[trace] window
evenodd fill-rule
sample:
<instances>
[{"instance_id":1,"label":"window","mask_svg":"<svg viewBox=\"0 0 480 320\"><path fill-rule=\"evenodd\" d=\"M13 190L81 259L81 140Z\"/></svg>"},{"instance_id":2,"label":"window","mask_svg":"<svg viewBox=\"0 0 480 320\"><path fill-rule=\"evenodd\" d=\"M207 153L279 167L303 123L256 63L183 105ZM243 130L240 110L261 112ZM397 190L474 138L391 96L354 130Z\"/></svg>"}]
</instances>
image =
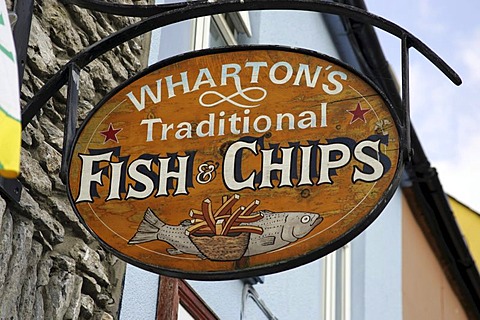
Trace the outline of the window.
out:
<instances>
[{"instance_id":1,"label":"window","mask_svg":"<svg viewBox=\"0 0 480 320\"><path fill-rule=\"evenodd\" d=\"M331 253L324 258L323 279L324 284L323 315L323 320L351 320L351 244L348 244L343 247Z\"/></svg>"},{"instance_id":2,"label":"window","mask_svg":"<svg viewBox=\"0 0 480 320\"><path fill-rule=\"evenodd\" d=\"M193 25L193 49L196 50L213 47L232 45L238 45L238 35L241 33L251 36L251 30L249 16L248 12L235 12L237 13L220 14L207 17L197 18Z\"/></svg>"}]
</instances>

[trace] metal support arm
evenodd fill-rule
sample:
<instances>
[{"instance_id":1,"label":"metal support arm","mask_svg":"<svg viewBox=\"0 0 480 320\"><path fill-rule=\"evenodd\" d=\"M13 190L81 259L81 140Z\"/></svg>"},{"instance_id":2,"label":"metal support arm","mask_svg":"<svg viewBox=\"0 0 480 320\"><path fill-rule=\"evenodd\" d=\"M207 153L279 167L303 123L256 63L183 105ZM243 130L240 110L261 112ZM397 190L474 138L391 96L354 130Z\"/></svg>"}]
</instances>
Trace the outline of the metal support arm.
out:
<instances>
[{"instance_id":1,"label":"metal support arm","mask_svg":"<svg viewBox=\"0 0 480 320\"><path fill-rule=\"evenodd\" d=\"M73 141L76 124L76 111L78 103L78 77L80 70L103 54L123 43L152 30L190 19L217 14L240 11L259 10L299 10L333 14L349 18L359 22L379 28L402 40L402 103L397 109L401 113L398 118L402 119L403 132L402 136L407 150L406 154L410 155L409 79L408 50L414 48L428 59L456 85L460 85L462 81L456 72L443 61L440 57L417 38L406 30L390 21L354 6L323 0L222 0L213 2L204 0L181 2L171 4L155 5L132 5L116 4L98 0L61 0L65 4L77 5L89 9L119 15L142 17L145 19L122 29L87 47L77 54L52 77L35 95L27 104L22 113L22 125L24 129L50 98L64 85L69 82L67 111L65 129L65 138L61 174L63 180L66 175L67 158ZM33 3L32 0L25 0L25 3Z\"/></svg>"}]
</instances>

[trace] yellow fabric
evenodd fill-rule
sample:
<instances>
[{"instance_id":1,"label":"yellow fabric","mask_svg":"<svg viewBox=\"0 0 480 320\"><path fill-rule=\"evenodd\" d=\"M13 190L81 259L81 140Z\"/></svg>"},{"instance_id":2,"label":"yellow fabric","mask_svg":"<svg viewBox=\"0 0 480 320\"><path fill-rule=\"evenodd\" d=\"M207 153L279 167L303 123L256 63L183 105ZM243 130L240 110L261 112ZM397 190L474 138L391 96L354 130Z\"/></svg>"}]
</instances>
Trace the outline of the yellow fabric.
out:
<instances>
[{"instance_id":1,"label":"yellow fabric","mask_svg":"<svg viewBox=\"0 0 480 320\"><path fill-rule=\"evenodd\" d=\"M13 118L6 114L0 105L0 176L7 178L16 178L20 171L20 159L21 137L21 130L22 130L20 121Z\"/></svg>"},{"instance_id":2,"label":"yellow fabric","mask_svg":"<svg viewBox=\"0 0 480 320\"><path fill-rule=\"evenodd\" d=\"M1 74L0 81L0 177L11 178L15 178L19 175L20 169L21 131L21 118L17 67L15 49L12 33L5 1L0 0L0 70Z\"/></svg>"}]
</instances>

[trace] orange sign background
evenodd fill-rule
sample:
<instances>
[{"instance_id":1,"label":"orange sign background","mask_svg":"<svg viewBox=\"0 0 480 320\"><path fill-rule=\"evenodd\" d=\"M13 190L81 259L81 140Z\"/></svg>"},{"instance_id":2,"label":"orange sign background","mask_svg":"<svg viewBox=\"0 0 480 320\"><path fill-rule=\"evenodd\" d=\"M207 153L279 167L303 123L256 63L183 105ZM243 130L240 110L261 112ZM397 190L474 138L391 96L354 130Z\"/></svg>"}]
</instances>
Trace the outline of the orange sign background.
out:
<instances>
[{"instance_id":1,"label":"orange sign background","mask_svg":"<svg viewBox=\"0 0 480 320\"><path fill-rule=\"evenodd\" d=\"M344 244L370 224L392 195L398 181L401 154L398 128L385 99L363 78L330 58L307 52L273 48L213 51L177 58L152 67L109 96L91 113L78 133L70 164L68 188L72 204L86 226L111 250L132 263L150 270L170 275L201 279L224 279L283 270L320 257ZM220 230L242 205L247 212L235 214L244 217L232 224L239 232L216 237L211 244L197 244L192 237L197 223L197 230L207 230L209 213ZM242 252L222 260L211 252L220 252L223 258L241 244L230 244L234 248L224 249L228 240L242 233L247 233ZM213 216L229 198L231 207L221 213L223 219ZM198 236L210 240L215 237L204 232Z\"/></svg>"}]
</instances>

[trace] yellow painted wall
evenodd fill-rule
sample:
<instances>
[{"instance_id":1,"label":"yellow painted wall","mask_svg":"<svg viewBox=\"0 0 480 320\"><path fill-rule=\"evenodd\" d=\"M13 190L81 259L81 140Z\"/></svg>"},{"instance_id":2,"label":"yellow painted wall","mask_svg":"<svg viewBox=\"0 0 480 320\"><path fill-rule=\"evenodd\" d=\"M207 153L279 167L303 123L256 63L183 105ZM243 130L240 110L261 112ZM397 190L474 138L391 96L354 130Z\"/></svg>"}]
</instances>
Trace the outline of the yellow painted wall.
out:
<instances>
[{"instance_id":1,"label":"yellow painted wall","mask_svg":"<svg viewBox=\"0 0 480 320\"><path fill-rule=\"evenodd\" d=\"M460 229L463 234L469 248L471 254L476 264L477 267L480 271L480 214L472 210L455 199L449 196L449 202Z\"/></svg>"},{"instance_id":2,"label":"yellow painted wall","mask_svg":"<svg viewBox=\"0 0 480 320\"><path fill-rule=\"evenodd\" d=\"M408 320L467 320L468 318L459 300L449 282L440 263L431 248L426 237L420 227L417 223L411 210L403 196L402 205L402 275L403 319Z\"/></svg>"}]
</instances>

